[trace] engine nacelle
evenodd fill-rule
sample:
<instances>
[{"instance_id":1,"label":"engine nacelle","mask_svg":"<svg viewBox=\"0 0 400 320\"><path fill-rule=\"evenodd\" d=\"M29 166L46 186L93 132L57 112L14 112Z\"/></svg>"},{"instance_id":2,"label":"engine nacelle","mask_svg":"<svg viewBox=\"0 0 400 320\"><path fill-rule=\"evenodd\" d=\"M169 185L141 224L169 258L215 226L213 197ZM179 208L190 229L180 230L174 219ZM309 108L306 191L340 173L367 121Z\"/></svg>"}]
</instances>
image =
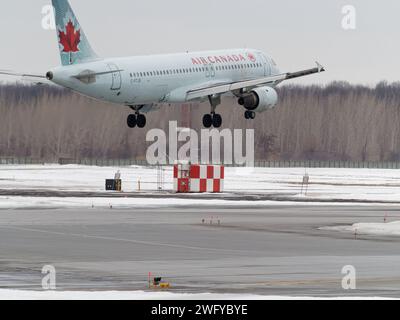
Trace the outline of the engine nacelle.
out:
<instances>
[{"instance_id":1,"label":"engine nacelle","mask_svg":"<svg viewBox=\"0 0 400 320\"><path fill-rule=\"evenodd\" d=\"M266 86L264 87L260 87L253 90L248 94L244 96L239 99L239 104L245 108L250 111L263 112L269 109L273 109L277 105L278 101L278 95L275 89Z\"/></svg>"}]
</instances>

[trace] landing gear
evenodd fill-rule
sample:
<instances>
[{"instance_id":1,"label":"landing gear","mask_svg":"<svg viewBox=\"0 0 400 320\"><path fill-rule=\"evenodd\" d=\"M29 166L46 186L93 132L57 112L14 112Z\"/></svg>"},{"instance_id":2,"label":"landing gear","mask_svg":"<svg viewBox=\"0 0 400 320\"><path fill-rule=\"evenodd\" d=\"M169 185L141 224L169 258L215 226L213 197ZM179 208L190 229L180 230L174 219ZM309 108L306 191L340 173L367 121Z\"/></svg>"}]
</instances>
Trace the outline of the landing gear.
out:
<instances>
[{"instance_id":1,"label":"landing gear","mask_svg":"<svg viewBox=\"0 0 400 320\"><path fill-rule=\"evenodd\" d=\"M136 126L139 128L144 128L146 125L147 121L146 117L142 114L140 114L138 109L134 109L132 106L132 110L133 110L137 113L133 114L130 114L127 119L127 123L129 128L135 128Z\"/></svg>"},{"instance_id":2,"label":"landing gear","mask_svg":"<svg viewBox=\"0 0 400 320\"><path fill-rule=\"evenodd\" d=\"M222 119L221 115L217 114L213 113L215 114L208 114L204 115L203 120L203 125L205 128L209 128L213 127L216 128L220 128L222 125Z\"/></svg>"},{"instance_id":3,"label":"landing gear","mask_svg":"<svg viewBox=\"0 0 400 320\"><path fill-rule=\"evenodd\" d=\"M211 114L208 114L204 115L203 120L203 125L205 128L209 128L213 127L216 128L220 128L222 125L222 119L221 115L216 113L215 111L217 106L222 103L221 102L221 96L219 95L208 96L211 107Z\"/></svg>"},{"instance_id":4,"label":"landing gear","mask_svg":"<svg viewBox=\"0 0 400 320\"><path fill-rule=\"evenodd\" d=\"M252 111L246 111L244 115L245 117L245 119L249 119L254 120L256 116L256 113Z\"/></svg>"},{"instance_id":5,"label":"landing gear","mask_svg":"<svg viewBox=\"0 0 400 320\"><path fill-rule=\"evenodd\" d=\"M205 116L204 114L203 121L203 126L206 128L211 128L213 124L213 118L211 114L206 114Z\"/></svg>"},{"instance_id":6,"label":"landing gear","mask_svg":"<svg viewBox=\"0 0 400 320\"><path fill-rule=\"evenodd\" d=\"M144 128L146 126L147 120L145 116L141 114L138 114L137 117L137 126L140 128Z\"/></svg>"},{"instance_id":7,"label":"landing gear","mask_svg":"<svg viewBox=\"0 0 400 320\"><path fill-rule=\"evenodd\" d=\"M137 119L136 115L132 114L130 115L129 115L127 119L127 123L129 128L135 128L137 125Z\"/></svg>"}]
</instances>

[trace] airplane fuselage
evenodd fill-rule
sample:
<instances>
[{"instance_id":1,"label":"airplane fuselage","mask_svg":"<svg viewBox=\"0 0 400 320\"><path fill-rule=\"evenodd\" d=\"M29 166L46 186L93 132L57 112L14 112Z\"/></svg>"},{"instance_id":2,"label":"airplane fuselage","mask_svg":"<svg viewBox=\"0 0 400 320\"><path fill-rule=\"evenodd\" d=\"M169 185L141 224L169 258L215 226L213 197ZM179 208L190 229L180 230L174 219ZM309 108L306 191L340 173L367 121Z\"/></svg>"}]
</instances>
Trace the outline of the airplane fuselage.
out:
<instances>
[{"instance_id":1,"label":"airplane fuselage","mask_svg":"<svg viewBox=\"0 0 400 320\"><path fill-rule=\"evenodd\" d=\"M209 51L177 54L155 55L120 58L101 59L91 62L59 67L52 70L50 81L96 99L126 106L149 106L161 103L183 103L187 101L186 96L187 90L205 84L210 85L254 79L278 74L279 70L272 58L258 50L250 49L235 49L220 51ZM96 73L96 76L89 76Z\"/></svg>"}]
</instances>

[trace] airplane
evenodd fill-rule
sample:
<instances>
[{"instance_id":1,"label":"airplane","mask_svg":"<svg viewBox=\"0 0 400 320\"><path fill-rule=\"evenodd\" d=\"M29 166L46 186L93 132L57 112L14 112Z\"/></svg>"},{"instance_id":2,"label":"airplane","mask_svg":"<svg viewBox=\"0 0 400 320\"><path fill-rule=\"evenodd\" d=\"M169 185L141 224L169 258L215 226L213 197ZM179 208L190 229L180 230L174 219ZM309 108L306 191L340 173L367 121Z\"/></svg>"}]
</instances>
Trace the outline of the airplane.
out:
<instances>
[{"instance_id":1,"label":"airplane","mask_svg":"<svg viewBox=\"0 0 400 320\"><path fill-rule=\"evenodd\" d=\"M216 112L223 96L230 96L236 99L238 104L244 107L244 115L247 120L255 119L256 114L274 108L278 102L278 95L275 87L283 81L326 71L318 62L315 68L289 73L281 73L273 58L256 49L238 49L129 57L119 58L102 58L97 55L90 44L69 3L68 0L52 0L55 14L57 37L62 65L49 71L44 75L24 74L0 70L0 74L34 78L39 79L38 83L42 83L46 80L92 98L131 108L133 113L128 116L127 125L131 128L144 128L147 122L145 114L159 109L161 105L209 101L210 111L203 116L203 124L205 128L220 128L222 124L222 116Z\"/></svg>"}]
</instances>

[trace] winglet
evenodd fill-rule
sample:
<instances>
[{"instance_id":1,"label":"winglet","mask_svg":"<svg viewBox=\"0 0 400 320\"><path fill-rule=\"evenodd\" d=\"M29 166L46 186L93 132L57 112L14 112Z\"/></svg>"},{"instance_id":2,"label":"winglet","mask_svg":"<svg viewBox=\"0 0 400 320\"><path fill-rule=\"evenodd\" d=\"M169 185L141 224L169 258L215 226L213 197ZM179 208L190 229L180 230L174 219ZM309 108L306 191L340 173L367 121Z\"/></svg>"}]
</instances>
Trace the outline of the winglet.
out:
<instances>
[{"instance_id":1,"label":"winglet","mask_svg":"<svg viewBox=\"0 0 400 320\"><path fill-rule=\"evenodd\" d=\"M316 60L316 64L318 68L318 72L321 73L319 72L324 72L325 70L324 66L323 66L317 61Z\"/></svg>"}]
</instances>

